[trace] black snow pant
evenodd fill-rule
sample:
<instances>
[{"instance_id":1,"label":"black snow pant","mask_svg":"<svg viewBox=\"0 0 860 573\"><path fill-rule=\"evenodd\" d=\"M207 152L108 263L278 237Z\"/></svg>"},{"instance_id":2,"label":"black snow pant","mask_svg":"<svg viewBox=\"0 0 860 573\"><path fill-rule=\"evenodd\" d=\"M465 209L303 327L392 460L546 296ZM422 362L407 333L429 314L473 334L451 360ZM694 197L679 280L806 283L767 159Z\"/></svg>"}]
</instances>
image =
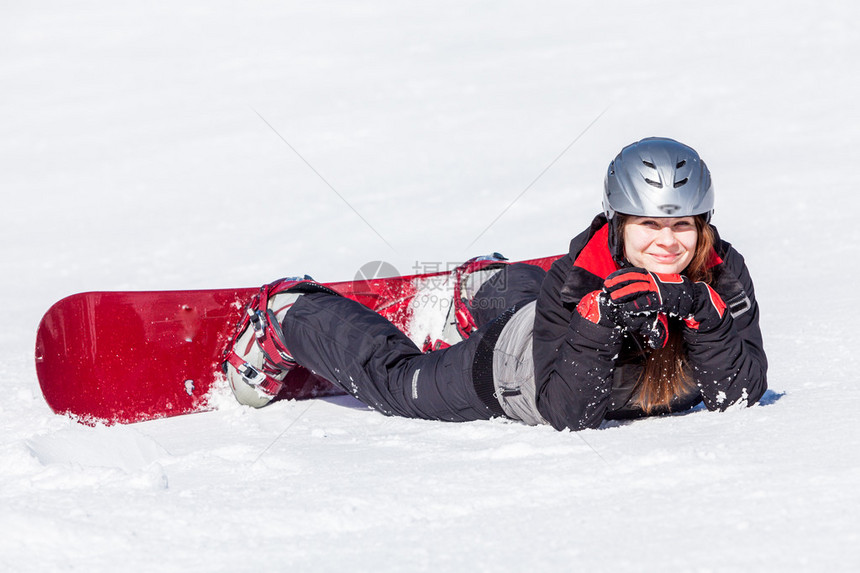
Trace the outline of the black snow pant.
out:
<instances>
[{"instance_id":1,"label":"black snow pant","mask_svg":"<svg viewBox=\"0 0 860 573\"><path fill-rule=\"evenodd\" d=\"M523 264L507 265L482 285L471 304L479 329L467 339L450 347L424 354L407 336L386 319L355 301L328 293L311 293L301 296L287 313L283 325L286 344L297 363L328 380L367 405L387 415L449 421L468 421L503 416L504 412L495 397L492 373L493 348L503 327L518 307L537 298L545 272L541 268Z\"/></svg>"}]
</instances>

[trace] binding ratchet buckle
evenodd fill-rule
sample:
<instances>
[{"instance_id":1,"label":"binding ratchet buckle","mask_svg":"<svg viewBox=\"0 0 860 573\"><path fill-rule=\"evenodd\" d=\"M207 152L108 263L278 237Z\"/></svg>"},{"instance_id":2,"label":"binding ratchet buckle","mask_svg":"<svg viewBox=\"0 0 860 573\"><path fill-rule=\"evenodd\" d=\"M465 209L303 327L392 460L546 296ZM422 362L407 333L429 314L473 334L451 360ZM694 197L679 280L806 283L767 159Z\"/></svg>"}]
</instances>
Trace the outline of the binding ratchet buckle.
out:
<instances>
[{"instance_id":1,"label":"binding ratchet buckle","mask_svg":"<svg viewBox=\"0 0 860 573\"><path fill-rule=\"evenodd\" d=\"M252 386L257 386L266 379L266 376L247 362L243 362L237 369L245 382Z\"/></svg>"},{"instance_id":2,"label":"binding ratchet buckle","mask_svg":"<svg viewBox=\"0 0 860 573\"><path fill-rule=\"evenodd\" d=\"M259 339L264 337L267 324L265 313L258 309L248 308L247 311L250 323L254 331L255 337Z\"/></svg>"}]
</instances>

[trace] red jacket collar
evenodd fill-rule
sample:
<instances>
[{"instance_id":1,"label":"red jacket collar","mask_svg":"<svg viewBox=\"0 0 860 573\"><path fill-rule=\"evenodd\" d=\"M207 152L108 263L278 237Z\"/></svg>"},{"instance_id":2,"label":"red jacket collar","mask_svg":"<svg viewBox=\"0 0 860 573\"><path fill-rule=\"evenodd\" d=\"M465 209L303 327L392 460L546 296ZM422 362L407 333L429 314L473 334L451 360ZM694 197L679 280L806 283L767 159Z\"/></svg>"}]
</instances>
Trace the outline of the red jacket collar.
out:
<instances>
[{"instance_id":1,"label":"red jacket collar","mask_svg":"<svg viewBox=\"0 0 860 573\"><path fill-rule=\"evenodd\" d=\"M613 272L620 268L611 255L608 244L608 238L609 224L604 224L589 240L586 245L577 256L574 262L574 267L579 267L603 279Z\"/></svg>"}]
</instances>

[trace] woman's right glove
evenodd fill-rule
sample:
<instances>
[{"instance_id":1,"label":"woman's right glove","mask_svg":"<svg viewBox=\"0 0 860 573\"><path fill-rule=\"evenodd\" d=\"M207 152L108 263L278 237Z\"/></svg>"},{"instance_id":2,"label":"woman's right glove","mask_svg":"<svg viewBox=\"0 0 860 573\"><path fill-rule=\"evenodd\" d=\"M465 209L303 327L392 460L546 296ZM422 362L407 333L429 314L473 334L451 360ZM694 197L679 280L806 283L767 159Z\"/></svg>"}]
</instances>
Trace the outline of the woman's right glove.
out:
<instances>
[{"instance_id":1,"label":"woman's right glove","mask_svg":"<svg viewBox=\"0 0 860 573\"><path fill-rule=\"evenodd\" d=\"M620 306L613 303L608 292L604 289L594 291L583 297L577 307L577 312L584 318L595 324L615 329L624 329L641 335L652 348L661 348L666 345L668 338L668 320L664 312L624 312Z\"/></svg>"},{"instance_id":2,"label":"woman's right glove","mask_svg":"<svg viewBox=\"0 0 860 573\"><path fill-rule=\"evenodd\" d=\"M576 308L577 313L587 320L597 325L612 328L616 328L620 327L620 310L617 305L612 304L609 294L604 290L596 290L587 294L581 299Z\"/></svg>"},{"instance_id":3,"label":"woman's right glove","mask_svg":"<svg viewBox=\"0 0 860 573\"><path fill-rule=\"evenodd\" d=\"M703 282L694 282L681 274L666 274L654 273L641 268L634 267L619 270L609 275L604 283L604 288L613 304L617 306L623 315L634 315L655 312L662 312L683 319L688 328L700 331L709 331L719 325L725 313L726 306L722 299L710 286Z\"/></svg>"}]
</instances>

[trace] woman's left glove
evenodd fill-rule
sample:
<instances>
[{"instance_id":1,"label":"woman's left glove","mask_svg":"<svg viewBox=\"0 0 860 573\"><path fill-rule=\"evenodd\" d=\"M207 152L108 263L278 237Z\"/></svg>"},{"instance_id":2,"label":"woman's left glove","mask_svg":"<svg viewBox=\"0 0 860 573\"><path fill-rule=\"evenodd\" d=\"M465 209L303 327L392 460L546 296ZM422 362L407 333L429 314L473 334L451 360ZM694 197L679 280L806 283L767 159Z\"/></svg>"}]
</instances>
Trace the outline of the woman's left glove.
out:
<instances>
[{"instance_id":1,"label":"woman's left glove","mask_svg":"<svg viewBox=\"0 0 860 573\"><path fill-rule=\"evenodd\" d=\"M663 312L683 319L688 328L699 331L710 331L721 322L726 310L726 305L716 291L704 282L694 282L682 275L654 273L641 268L634 267L619 270L609 275L604 283L604 287L612 303L618 306L624 314L638 314L654 312Z\"/></svg>"},{"instance_id":2,"label":"woman's left glove","mask_svg":"<svg viewBox=\"0 0 860 573\"><path fill-rule=\"evenodd\" d=\"M669 334L669 327L667 314L663 312L651 312L643 314L639 313L634 314L621 312L621 318L622 326L631 332L636 333L643 337L649 346L653 349L657 349L665 347L668 342Z\"/></svg>"}]
</instances>

